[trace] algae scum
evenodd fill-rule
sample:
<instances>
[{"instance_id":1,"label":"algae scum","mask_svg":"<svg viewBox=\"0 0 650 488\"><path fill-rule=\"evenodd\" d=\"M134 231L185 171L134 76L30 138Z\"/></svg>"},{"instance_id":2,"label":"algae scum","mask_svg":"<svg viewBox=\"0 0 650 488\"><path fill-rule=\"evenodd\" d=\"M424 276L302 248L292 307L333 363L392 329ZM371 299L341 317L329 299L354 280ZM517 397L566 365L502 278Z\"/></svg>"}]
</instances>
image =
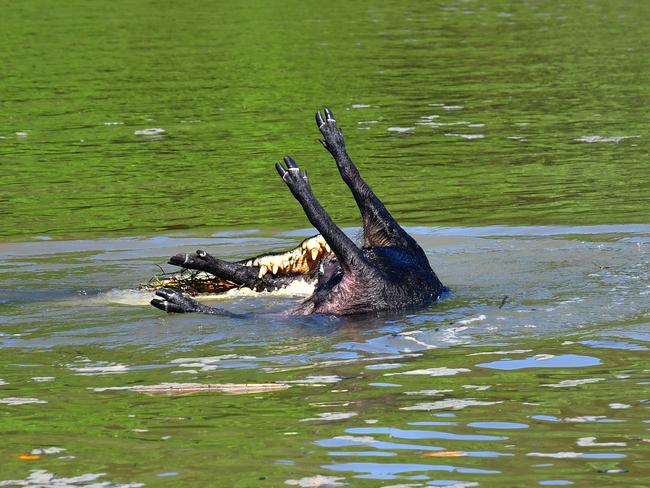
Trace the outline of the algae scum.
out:
<instances>
[{"instance_id":1,"label":"algae scum","mask_svg":"<svg viewBox=\"0 0 650 488\"><path fill-rule=\"evenodd\" d=\"M124 2L46 4L40 1L4 5L0 19L3 36L0 135L0 216L0 486L111 487L162 486L383 486L647 486L650 475L650 213L647 116L649 76L650 6L647 2L452 1L343 3L136 4ZM234 312L256 312L245 320L194 315L166 316L148 305L151 293L139 289L174 253L201 250L235 261L294 248L315 233L272 167L287 152L308 170L314 191L336 222L358 236L358 209L317 139L312 113L326 103L333 108L359 170L397 218L421 244L451 295L427 309L367 317L278 317L263 314L287 309L311 291L307 285L261 295L235 288L212 300ZM310 256L312 251L263 265L273 274Z\"/></svg>"}]
</instances>

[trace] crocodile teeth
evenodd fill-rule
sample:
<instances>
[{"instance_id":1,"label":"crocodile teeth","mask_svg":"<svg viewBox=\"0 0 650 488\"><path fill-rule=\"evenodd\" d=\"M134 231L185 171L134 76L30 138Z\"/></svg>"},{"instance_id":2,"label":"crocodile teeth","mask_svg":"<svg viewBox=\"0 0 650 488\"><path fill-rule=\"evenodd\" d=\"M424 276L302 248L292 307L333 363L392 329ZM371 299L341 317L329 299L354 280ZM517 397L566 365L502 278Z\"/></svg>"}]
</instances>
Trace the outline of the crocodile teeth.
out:
<instances>
[{"instance_id":1,"label":"crocodile teeth","mask_svg":"<svg viewBox=\"0 0 650 488\"><path fill-rule=\"evenodd\" d=\"M277 263L274 263L272 267L272 272L274 275L277 274L279 267Z\"/></svg>"},{"instance_id":2,"label":"crocodile teeth","mask_svg":"<svg viewBox=\"0 0 650 488\"><path fill-rule=\"evenodd\" d=\"M262 265L260 268L258 278L263 278L263 277L268 271L268 270L266 266Z\"/></svg>"},{"instance_id":3,"label":"crocodile teeth","mask_svg":"<svg viewBox=\"0 0 650 488\"><path fill-rule=\"evenodd\" d=\"M312 260L316 260L319 254L319 250L315 248L312 248L311 251L311 256Z\"/></svg>"},{"instance_id":4,"label":"crocodile teeth","mask_svg":"<svg viewBox=\"0 0 650 488\"><path fill-rule=\"evenodd\" d=\"M325 249L328 253L332 251L331 250L330 246L326 243L324 243L324 245Z\"/></svg>"}]
</instances>

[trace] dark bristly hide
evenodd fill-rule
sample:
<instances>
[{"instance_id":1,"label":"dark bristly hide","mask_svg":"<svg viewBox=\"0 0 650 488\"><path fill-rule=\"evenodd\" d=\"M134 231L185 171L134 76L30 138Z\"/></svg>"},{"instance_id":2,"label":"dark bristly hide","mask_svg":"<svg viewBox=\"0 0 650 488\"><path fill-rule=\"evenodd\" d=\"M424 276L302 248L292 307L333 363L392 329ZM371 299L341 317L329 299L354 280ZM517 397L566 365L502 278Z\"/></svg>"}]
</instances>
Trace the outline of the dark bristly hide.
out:
<instances>
[{"instance_id":1,"label":"dark bristly hide","mask_svg":"<svg viewBox=\"0 0 650 488\"><path fill-rule=\"evenodd\" d=\"M342 178L350 189L360 210L363 221L364 245L360 248L335 224L314 196L306 174L291 157L286 156L283 163L276 163L276 169L320 235L306 240L297 248L280 254L261 256L233 263L216 258L201 250L193 254L179 254L171 258L169 263L183 268L194 280L194 285L183 288L181 275L158 280L165 287L158 288L151 304L155 307L170 313L196 312L237 317L226 310L201 304L182 292L210 291L210 286L205 286L206 282L216 284L213 289L217 292L241 286L260 291L282 288L297 279L312 279L315 283L314 293L298 306L286 313L302 315L317 313L340 315L348 315L429 305L446 290L430 266L423 249L396 221L363 179L347 153L343 137L330 110L326 108L323 114L316 112L316 122L323 138L320 142L334 158ZM198 272L204 273L202 280L197 280ZM197 287L199 282L204 284L202 289Z\"/></svg>"}]
</instances>

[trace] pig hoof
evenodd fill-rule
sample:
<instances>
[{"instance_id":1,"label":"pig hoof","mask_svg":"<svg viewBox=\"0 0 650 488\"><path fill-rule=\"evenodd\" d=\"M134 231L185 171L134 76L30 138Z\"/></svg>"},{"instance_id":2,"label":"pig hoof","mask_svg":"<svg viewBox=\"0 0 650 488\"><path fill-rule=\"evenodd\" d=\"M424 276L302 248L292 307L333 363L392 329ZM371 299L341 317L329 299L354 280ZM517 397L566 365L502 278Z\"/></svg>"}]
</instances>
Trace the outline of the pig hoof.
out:
<instances>
[{"instance_id":1,"label":"pig hoof","mask_svg":"<svg viewBox=\"0 0 650 488\"><path fill-rule=\"evenodd\" d=\"M324 109L325 118L321 115L320 111L316 112L316 122L321 133L323 135L324 139L320 141L323 146L330 151L334 150L334 149L343 147L344 141L342 133L336 124L336 121L331 111L327 108Z\"/></svg>"},{"instance_id":2,"label":"pig hoof","mask_svg":"<svg viewBox=\"0 0 650 488\"><path fill-rule=\"evenodd\" d=\"M174 290L167 288L162 288L157 290L155 296L151 301L151 305L168 313L187 313L199 311L199 303Z\"/></svg>"},{"instance_id":3,"label":"pig hoof","mask_svg":"<svg viewBox=\"0 0 650 488\"><path fill-rule=\"evenodd\" d=\"M280 163L276 163L275 167L279 174L290 189L295 193L304 191L309 189L308 177L306 171L299 169L296 162L290 157L286 156L284 160L286 168Z\"/></svg>"}]
</instances>

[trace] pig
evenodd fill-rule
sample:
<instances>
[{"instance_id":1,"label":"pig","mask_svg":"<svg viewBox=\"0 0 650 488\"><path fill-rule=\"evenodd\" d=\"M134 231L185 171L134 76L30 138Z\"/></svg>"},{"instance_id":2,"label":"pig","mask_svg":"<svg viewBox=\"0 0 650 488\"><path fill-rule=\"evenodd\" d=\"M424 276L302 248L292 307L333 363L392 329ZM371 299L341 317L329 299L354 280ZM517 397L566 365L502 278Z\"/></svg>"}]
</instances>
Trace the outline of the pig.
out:
<instances>
[{"instance_id":1,"label":"pig","mask_svg":"<svg viewBox=\"0 0 650 488\"><path fill-rule=\"evenodd\" d=\"M295 250L282 254L259 257L237 262L230 262L216 258L202 250L189 254L176 254L168 263L190 270L204 272L234 286L243 286L260 291L281 288L306 275L315 282L314 292L301 303L286 311L287 315L325 314L343 316L427 306L436 301L447 291L431 267L423 249L397 222L362 177L347 152L343 136L331 111L326 107L323 112L316 112L316 123L323 137L320 142L333 158L343 180L349 188L361 213L363 224L363 242L360 247L336 225L314 195L306 172L288 155L275 165L278 174L302 207L307 217L321 235L307 240ZM227 310L202 304L177 289L165 287L156 290L151 305L169 313L183 313L194 312L235 317L240 316ZM299 261L306 264L301 268L295 264Z\"/></svg>"}]
</instances>

